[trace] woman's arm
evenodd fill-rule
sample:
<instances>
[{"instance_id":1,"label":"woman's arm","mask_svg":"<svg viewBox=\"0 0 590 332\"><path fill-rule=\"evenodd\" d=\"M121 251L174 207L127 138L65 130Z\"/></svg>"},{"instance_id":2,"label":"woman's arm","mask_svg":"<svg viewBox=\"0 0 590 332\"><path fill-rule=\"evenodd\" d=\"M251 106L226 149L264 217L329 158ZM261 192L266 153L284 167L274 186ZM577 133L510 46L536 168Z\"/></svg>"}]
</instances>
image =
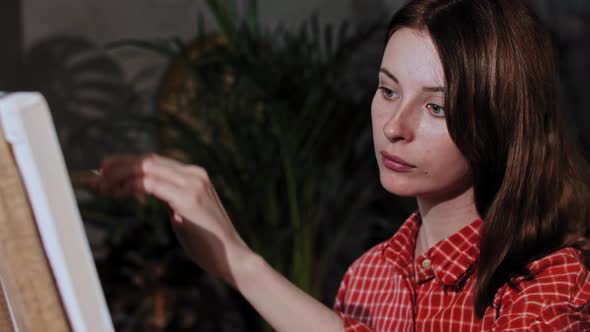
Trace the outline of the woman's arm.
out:
<instances>
[{"instance_id":1,"label":"woman's arm","mask_svg":"<svg viewBox=\"0 0 590 332\"><path fill-rule=\"evenodd\" d=\"M200 167L187 165L155 155L145 157L129 156L115 157L107 160L102 164L101 175L93 184L94 188L102 193L120 197L136 194L150 194L167 203L173 211L172 225L178 239L192 260L208 272L223 279L237 289L252 305L270 325L278 331L343 331L343 321L336 313L299 289L274 270L259 256L250 250L237 233L224 209L206 172Z\"/></svg>"},{"instance_id":2,"label":"woman's arm","mask_svg":"<svg viewBox=\"0 0 590 332\"><path fill-rule=\"evenodd\" d=\"M269 324L277 331L343 331L343 322L336 313L297 287L267 264L260 256L248 253L248 257L241 262L235 277L236 282L235 286Z\"/></svg>"}]
</instances>

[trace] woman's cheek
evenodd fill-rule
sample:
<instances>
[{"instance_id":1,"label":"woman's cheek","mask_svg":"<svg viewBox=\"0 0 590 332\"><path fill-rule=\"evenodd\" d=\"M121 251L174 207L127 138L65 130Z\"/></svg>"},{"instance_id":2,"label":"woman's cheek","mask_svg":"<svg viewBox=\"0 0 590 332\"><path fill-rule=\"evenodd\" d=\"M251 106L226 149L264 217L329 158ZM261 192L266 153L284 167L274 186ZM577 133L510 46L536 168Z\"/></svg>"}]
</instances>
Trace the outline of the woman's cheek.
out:
<instances>
[{"instance_id":1,"label":"woman's cheek","mask_svg":"<svg viewBox=\"0 0 590 332\"><path fill-rule=\"evenodd\" d=\"M371 110L371 114L373 126L374 133L377 134L382 133L382 131L389 118L387 105L385 105L383 100L376 95L373 100Z\"/></svg>"},{"instance_id":2,"label":"woman's cheek","mask_svg":"<svg viewBox=\"0 0 590 332\"><path fill-rule=\"evenodd\" d=\"M378 113L379 106L379 102L377 98L377 95L375 95L372 102L371 107L371 115L373 123L374 125L375 123L377 118L379 111Z\"/></svg>"}]
</instances>

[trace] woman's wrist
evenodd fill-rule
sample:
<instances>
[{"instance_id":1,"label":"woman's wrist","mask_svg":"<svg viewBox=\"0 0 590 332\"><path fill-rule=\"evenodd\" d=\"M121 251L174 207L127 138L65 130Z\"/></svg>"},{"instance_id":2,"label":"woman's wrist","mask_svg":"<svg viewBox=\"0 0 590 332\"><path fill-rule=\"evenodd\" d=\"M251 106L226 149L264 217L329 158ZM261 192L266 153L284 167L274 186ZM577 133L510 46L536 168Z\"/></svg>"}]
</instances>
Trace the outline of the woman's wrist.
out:
<instances>
[{"instance_id":1,"label":"woman's wrist","mask_svg":"<svg viewBox=\"0 0 590 332\"><path fill-rule=\"evenodd\" d=\"M257 311L276 331L342 331L342 319L330 309L297 287L282 275L273 269L263 257L248 249L238 251L239 255L234 256L235 262L232 266L232 285Z\"/></svg>"},{"instance_id":2,"label":"woman's wrist","mask_svg":"<svg viewBox=\"0 0 590 332\"><path fill-rule=\"evenodd\" d=\"M256 273L260 266L265 263L264 259L259 255L250 249L243 241L240 241L228 248L228 254L229 268L228 275L224 276L224 280L238 291L240 291L240 285L244 284L247 280L251 279L251 276Z\"/></svg>"}]
</instances>

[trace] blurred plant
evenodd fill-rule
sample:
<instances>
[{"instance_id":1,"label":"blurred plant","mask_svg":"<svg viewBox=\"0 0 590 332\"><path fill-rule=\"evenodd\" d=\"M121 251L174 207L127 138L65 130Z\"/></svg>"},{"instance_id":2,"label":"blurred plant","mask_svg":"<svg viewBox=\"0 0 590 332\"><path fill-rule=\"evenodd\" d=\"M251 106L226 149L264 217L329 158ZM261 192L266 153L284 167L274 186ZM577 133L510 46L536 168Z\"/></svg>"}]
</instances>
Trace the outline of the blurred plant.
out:
<instances>
[{"instance_id":1,"label":"blurred plant","mask_svg":"<svg viewBox=\"0 0 590 332\"><path fill-rule=\"evenodd\" d=\"M294 33L280 27L271 31L260 26L254 1L241 18L235 1L208 0L209 8L216 20L219 32L208 35L201 17L198 36L192 44L186 44L176 39L158 42L129 40L113 43L110 47L135 46L167 56L172 60L159 89L157 119L145 119L160 130L160 153L207 169L232 220L247 243L277 269L300 287L318 298L322 298L322 280L341 247L351 244L344 239L365 239L362 233L351 234L353 223L367 214L367 208L384 195L378 189L377 176L368 176L375 168L369 132L369 91L360 99L352 98L342 83L348 59L380 26L374 25L360 31L350 32L346 22L335 29L330 25L320 26L317 15L306 21ZM227 325L212 322L224 311L223 320L227 322L226 310L238 310L239 302L226 301L233 292L215 281L200 276L201 281L209 283L211 294L204 295L202 284L188 275L199 275L177 246L169 226L167 209L154 200L115 202L102 198L81 206L84 218L105 230L102 251L97 249L97 258L112 311L126 313L121 317L114 315L125 331L146 330L146 325L135 325L128 315L145 316L148 309L155 318L150 327L178 331L195 329L198 320L211 323L210 329L225 330ZM201 294L203 307L193 308L191 324L179 327L177 318L186 307L182 302L188 293L195 297ZM149 289L143 305L130 306L138 298L118 297L122 291L137 294L134 289L120 289L128 281L137 289ZM235 331L240 323L252 329L259 325L236 318L230 330ZM375 217L362 221L368 231L372 222L381 223L383 219ZM108 269L116 258L125 269L114 271ZM114 218L123 220L114 224Z\"/></svg>"},{"instance_id":2,"label":"blurred plant","mask_svg":"<svg viewBox=\"0 0 590 332\"><path fill-rule=\"evenodd\" d=\"M89 169L98 163L106 153L136 145L134 135L141 134L145 137L145 131L131 130L114 132L104 130L96 124L128 121L133 122L135 114L126 109L133 91L125 81L121 67L109 53L99 46L81 36L71 35L55 35L38 40L28 49L23 60L24 65L21 79L24 90L39 91L44 95L50 107L57 129L59 139L68 167L73 170ZM80 140L80 132L84 132L84 141ZM92 154L87 153L91 149Z\"/></svg>"}]
</instances>

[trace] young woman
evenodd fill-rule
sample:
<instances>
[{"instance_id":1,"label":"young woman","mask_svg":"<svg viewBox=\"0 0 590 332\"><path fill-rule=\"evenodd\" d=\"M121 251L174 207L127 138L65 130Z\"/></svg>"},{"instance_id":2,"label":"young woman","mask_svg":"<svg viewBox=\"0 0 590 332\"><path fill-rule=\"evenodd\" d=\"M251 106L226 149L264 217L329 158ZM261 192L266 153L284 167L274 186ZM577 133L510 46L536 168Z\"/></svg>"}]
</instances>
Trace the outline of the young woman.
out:
<instances>
[{"instance_id":1,"label":"young woman","mask_svg":"<svg viewBox=\"0 0 590 332\"><path fill-rule=\"evenodd\" d=\"M589 205L588 167L569 139L557 109L557 75L549 37L537 19L523 2L516 0L414 0L405 5L392 19L372 107L374 142L382 185L393 194L416 197L419 208L391 239L371 249L348 268L332 311L295 287L249 249L236 232L204 170L158 156L113 158L103 162L101 179L95 184L100 191L117 195L139 192L151 194L168 203L174 211L173 226L182 245L197 264L237 288L277 331L554 331L590 331L590 272L584 265L584 254L588 254Z\"/></svg>"}]
</instances>

